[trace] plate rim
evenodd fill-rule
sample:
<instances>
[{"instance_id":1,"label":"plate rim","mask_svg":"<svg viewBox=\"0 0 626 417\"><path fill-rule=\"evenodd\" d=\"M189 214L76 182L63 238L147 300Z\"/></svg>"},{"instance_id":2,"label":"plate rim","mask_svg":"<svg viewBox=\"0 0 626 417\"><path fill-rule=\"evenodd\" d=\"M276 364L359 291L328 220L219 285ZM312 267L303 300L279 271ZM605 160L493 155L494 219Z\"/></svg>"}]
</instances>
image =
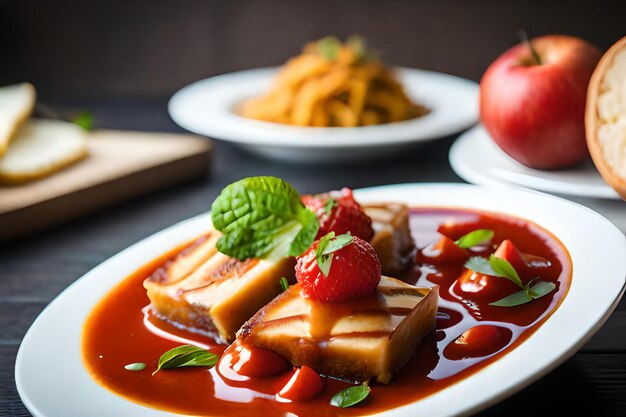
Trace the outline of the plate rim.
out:
<instances>
[{"instance_id":1,"label":"plate rim","mask_svg":"<svg viewBox=\"0 0 626 417\"><path fill-rule=\"evenodd\" d=\"M97 266L63 290L38 316L25 335L18 351L15 367L15 376L18 392L27 409L35 416L45 416L26 394L26 389L20 373L24 365L25 347L33 337L34 332L38 331L37 326L50 311L58 306L79 286L89 286L90 280L94 281L98 273L110 267L125 257L132 256L135 252L142 253L145 249L148 253L144 257L153 258L152 252L162 253L173 245L168 239L170 235L181 234L184 227L190 227L207 219L208 214L204 213L175 224L152 235L130 246ZM419 193L420 189L426 196L428 190L442 193L445 189L455 195L480 192L525 196L532 200L542 200L569 207L573 210L586 213L613 233L611 239L615 238L623 250L626 250L626 238L622 232L608 220L589 208L557 197L536 192L512 189L507 191L490 189L476 185L449 183L432 183L418 184L410 183L371 187L354 191L362 202L384 201L386 195L394 195L394 200L407 201L401 196L410 190ZM611 302L603 306L600 316L587 321L591 322L583 331L583 337L568 345L566 351L559 351L558 359L551 362L549 366L540 366L510 386L505 383L498 387L495 394L477 402L460 409L453 409L452 413L465 415L485 408L521 389L553 369L573 354L599 329L618 303L623 294L626 281L626 259L622 259L620 267L623 275L620 279L620 289L612 297ZM465 379L445 389L422 400L378 414L390 417L412 415L421 404L431 404L433 398L442 398L441 393L456 391L456 387L478 380L478 376L493 378L497 372L491 372L498 364L507 363L527 350L525 347L544 329L559 316L564 307L572 303L568 301L576 282L573 275L570 293L548 321L544 323L531 338L493 364ZM91 380L99 389L99 393L106 397L112 397L147 416L169 416L176 415L149 408L124 400ZM111 284L106 286L104 293L109 291L122 280L126 278L126 274L113 279ZM439 205L452 207L480 208L481 202L469 204ZM127 269L131 272L142 265L144 261L138 261ZM80 334L85 317L81 319ZM91 304L87 310L91 311L95 304ZM508 214L518 217L525 217L518 214ZM422 206L433 207L433 205L423 204ZM161 247L167 241L168 247ZM553 228L545 228L552 233ZM576 265L574 264L574 274L576 274ZM412 205L420 206L413 201ZM575 262L573 254L571 261Z\"/></svg>"},{"instance_id":2,"label":"plate rim","mask_svg":"<svg viewBox=\"0 0 626 417\"><path fill-rule=\"evenodd\" d=\"M451 166L455 173L465 180L477 185L502 187L503 186L512 186L528 190L533 190L548 193L556 193L565 196L582 197L609 200L621 200L621 198L607 183L602 186L571 187L564 189L557 184L566 184L572 186L571 182L539 178L538 185L532 186L525 181L514 180L515 178L526 177L538 178L533 176L533 172L529 167L527 173L513 173L512 178L499 180L492 175L484 174L473 169L470 166L463 158L463 149L470 143L474 143L485 140L480 136L484 136L488 138L489 134L483 125L479 123L461 134L454 142L450 148L448 158ZM500 159L509 158L503 152Z\"/></svg>"},{"instance_id":3,"label":"plate rim","mask_svg":"<svg viewBox=\"0 0 626 417\"><path fill-rule=\"evenodd\" d=\"M433 114L414 119L381 125L349 128L333 127L299 127L249 119L235 114L231 111L225 111L239 125L234 132L231 127L215 126L208 129L189 120L195 119L183 110L185 101L195 94L195 90L210 89L212 84L228 83L232 78L259 77L272 78L281 67L262 67L231 72L195 81L176 91L169 100L167 106L169 115L178 126L195 133L245 146L262 146L272 148L311 149L377 147L422 142L439 139L467 129L478 123L478 93L479 85L475 81L446 73L398 66L393 67L405 82L412 77L421 77L427 80L444 80L449 83L456 83L455 87L464 91L458 94L467 95L464 105L472 108L462 117L451 117L439 122L436 132L419 133L420 125L436 116ZM225 102L220 111L230 107ZM241 94L235 94L236 98L241 99ZM244 94L249 97L256 94Z\"/></svg>"}]
</instances>

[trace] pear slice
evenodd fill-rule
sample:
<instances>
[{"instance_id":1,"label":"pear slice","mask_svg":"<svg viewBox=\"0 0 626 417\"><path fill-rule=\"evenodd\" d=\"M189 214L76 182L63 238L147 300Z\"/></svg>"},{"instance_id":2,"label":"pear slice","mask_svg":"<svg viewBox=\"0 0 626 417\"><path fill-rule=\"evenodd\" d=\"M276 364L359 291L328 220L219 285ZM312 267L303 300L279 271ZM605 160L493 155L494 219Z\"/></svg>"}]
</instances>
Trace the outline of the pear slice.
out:
<instances>
[{"instance_id":1,"label":"pear slice","mask_svg":"<svg viewBox=\"0 0 626 417\"><path fill-rule=\"evenodd\" d=\"M81 159L87 155L87 144L86 133L79 127L72 123L50 120L31 120L21 128L4 155L0 160L0 183L9 184L18 184L47 176Z\"/></svg>"},{"instance_id":2,"label":"pear slice","mask_svg":"<svg viewBox=\"0 0 626 417\"><path fill-rule=\"evenodd\" d=\"M607 183L624 199L626 199L626 36L612 46L604 55L593 73L589 86L587 98L585 119L587 143L593 160L598 170Z\"/></svg>"},{"instance_id":3,"label":"pear slice","mask_svg":"<svg viewBox=\"0 0 626 417\"><path fill-rule=\"evenodd\" d=\"M22 83L3 87L0 87L0 157L4 154L10 142L15 136L19 129L32 113L34 108L36 97L36 93L34 87L28 83Z\"/></svg>"}]
</instances>

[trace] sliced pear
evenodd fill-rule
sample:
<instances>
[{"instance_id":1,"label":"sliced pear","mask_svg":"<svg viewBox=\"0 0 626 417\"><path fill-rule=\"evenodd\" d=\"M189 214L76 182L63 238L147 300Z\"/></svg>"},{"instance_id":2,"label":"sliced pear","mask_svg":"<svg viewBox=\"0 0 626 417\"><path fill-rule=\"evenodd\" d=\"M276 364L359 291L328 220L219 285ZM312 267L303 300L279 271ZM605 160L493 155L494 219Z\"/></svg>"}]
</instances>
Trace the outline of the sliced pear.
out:
<instances>
[{"instance_id":1,"label":"sliced pear","mask_svg":"<svg viewBox=\"0 0 626 417\"><path fill-rule=\"evenodd\" d=\"M29 118L33 111L36 98L36 93L34 87L28 83L23 83L0 87L0 156L4 154L9 144L25 121Z\"/></svg>"},{"instance_id":2,"label":"sliced pear","mask_svg":"<svg viewBox=\"0 0 626 417\"><path fill-rule=\"evenodd\" d=\"M21 128L4 155L0 160L0 182L7 184L18 184L47 176L81 159L87 155L87 144L86 133L79 127L72 123L50 120L31 120Z\"/></svg>"},{"instance_id":3,"label":"sliced pear","mask_svg":"<svg viewBox=\"0 0 626 417\"><path fill-rule=\"evenodd\" d=\"M585 118L587 142L594 163L604 179L622 198L626 199L626 36L611 47L603 56L593 74L589 85Z\"/></svg>"}]
</instances>

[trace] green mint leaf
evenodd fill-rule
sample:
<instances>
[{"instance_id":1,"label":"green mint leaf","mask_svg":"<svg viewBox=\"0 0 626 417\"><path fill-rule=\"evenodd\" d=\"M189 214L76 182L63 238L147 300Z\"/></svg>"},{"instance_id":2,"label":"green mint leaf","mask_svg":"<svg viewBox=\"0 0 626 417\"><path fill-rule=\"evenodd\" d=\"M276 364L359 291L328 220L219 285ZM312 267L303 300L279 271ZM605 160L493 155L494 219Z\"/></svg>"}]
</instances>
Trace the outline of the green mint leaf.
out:
<instances>
[{"instance_id":1,"label":"green mint leaf","mask_svg":"<svg viewBox=\"0 0 626 417\"><path fill-rule=\"evenodd\" d=\"M485 243L491 240L494 236L494 231L487 229L478 229L467 234L458 239L455 243L458 246L463 249L465 249Z\"/></svg>"},{"instance_id":2,"label":"green mint leaf","mask_svg":"<svg viewBox=\"0 0 626 417\"><path fill-rule=\"evenodd\" d=\"M93 130L94 117L92 112L85 110L80 112L77 116L72 119L72 122L80 127L85 130L89 131Z\"/></svg>"},{"instance_id":3,"label":"green mint leaf","mask_svg":"<svg viewBox=\"0 0 626 417\"><path fill-rule=\"evenodd\" d=\"M353 242L353 237L348 231L348 233L340 235L331 239L323 250L322 255L325 255L333 253L347 246Z\"/></svg>"},{"instance_id":4,"label":"green mint leaf","mask_svg":"<svg viewBox=\"0 0 626 417\"><path fill-rule=\"evenodd\" d=\"M152 375L156 374L160 370L180 367L201 366L211 367L215 365L218 359L217 355L202 348L191 345L182 345L165 352L159 359L157 368Z\"/></svg>"},{"instance_id":5,"label":"green mint leaf","mask_svg":"<svg viewBox=\"0 0 626 417\"><path fill-rule=\"evenodd\" d=\"M144 369L145 369L146 365L147 364L143 363L137 362L139 363L131 363L124 366L124 367L126 370L135 371L140 371Z\"/></svg>"},{"instance_id":6,"label":"green mint leaf","mask_svg":"<svg viewBox=\"0 0 626 417\"><path fill-rule=\"evenodd\" d=\"M350 407L361 402L370 394L371 390L370 386L364 385L360 385L347 388L333 395L329 403L335 407L344 408Z\"/></svg>"},{"instance_id":7,"label":"green mint leaf","mask_svg":"<svg viewBox=\"0 0 626 417\"><path fill-rule=\"evenodd\" d=\"M236 182L223 189L212 205L212 220L215 228L224 234L217 243L218 250L227 255L242 260L250 258L297 256L303 253L314 241L319 225L316 215L302 204L299 194L290 184L276 177L250 177Z\"/></svg>"},{"instance_id":8,"label":"green mint leaf","mask_svg":"<svg viewBox=\"0 0 626 417\"><path fill-rule=\"evenodd\" d=\"M355 55L360 59L366 58L367 52L366 43L363 37L353 34L347 38L345 43L348 48L352 50Z\"/></svg>"},{"instance_id":9,"label":"green mint leaf","mask_svg":"<svg viewBox=\"0 0 626 417\"><path fill-rule=\"evenodd\" d=\"M339 54L342 45L340 41L336 37L332 36L328 36L319 40L317 43L317 47L319 54L327 60L332 61L336 60Z\"/></svg>"},{"instance_id":10,"label":"green mint leaf","mask_svg":"<svg viewBox=\"0 0 626 417\"><path fill-rule=\"evenodd\" d=\"M497 276L496 272L492 269L490 262L486 259L482 257L476 256L477 257L472 257L463 265L468 269L480 273L493 276Z\"/></svg>"},{"instance_id":11,"label":"green mint leaf","mask_svg":"<svg viewBox=\"0 0 626 417\"><path fill-rule=\"evenodd\" d=\"M493 255L490 255L489 262L492 268L495 272L496 276L506 278L513 282L521 288L525 288L518 274L512 265L506 260L502 258L497 257Z\"/></svg>"},{"instance_id":12,"label":"green mint leaf","mask_svg":"<svg viewBox=\"0 0 626 417\"><path fill-rule=\"evenodd\" d=\"M324 206L324 210L325 214L330 215L334 207L338 205L338 202L333 198L328 198L325 203Z\"/></svg>"},{"instance_id":13,"label":"green mint leaf","mask_svg":"<svg viewBox=\"0 0 626 417\"><path fill-rule=\"evenodd\" d=\"M279 281L279 283L283 292L287 290L289 288L289 284L287 279L285 277L281 277Z\"/></svg>"},{"instance_id":14,"label":"green mint leaf","mask_svg":"<svg viewBox=\"0 0 626 417\"><path fill-rule=\"evenodd\" d=\"M542 297L548 294L554 290L556 286L553 282L543 281L539 281L528 290L531 297L535 299Z\"/></svg>"},{"instance_id":15,"label":"green mint leaf","mask_svg":"<svg viewBox=\"0 0 626 417\"><path fill-rule=\"evenodd\" d=\"M332 263L333 253L352 243L354 238L348 233L335 237L335 232L330 232L320 239L315 253L318 266L324 277L328 277Z\"/></svg>"},{"instance_id":16,"label":"green mint leaf","mask_svg":"<svg viewBox=\"0 0 626 417\"><path fill-rule=\"evenodd\" d=\"M527 302L532 301L532 297L528 294L526 290L521 290L490 304L491 306L506 307L511 307L516 306L527 303Z\"/></svg>"},{"instance_id":17,"label":"green mint leaf","mask_svg":"<svg viewBox=\"0 0 626 417\"><path fill-rule=\"evenodd\" d=\"M554 283L546 281L539 281L529 289L525 289L515 293L493 303L489 304L493 306L506 307L511 307L521 305L544 296L553 291L557 287Z\"/></svg>"}]
</instances>

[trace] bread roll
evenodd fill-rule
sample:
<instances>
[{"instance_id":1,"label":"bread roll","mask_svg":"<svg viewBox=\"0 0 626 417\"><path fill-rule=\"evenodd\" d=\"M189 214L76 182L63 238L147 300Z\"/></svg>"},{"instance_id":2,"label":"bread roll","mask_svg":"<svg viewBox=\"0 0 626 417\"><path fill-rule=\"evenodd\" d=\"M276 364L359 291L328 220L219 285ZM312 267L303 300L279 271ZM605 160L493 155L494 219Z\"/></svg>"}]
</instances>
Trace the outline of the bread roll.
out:
<instances>
[{"instance_id":1,"label":"bread roll","mask_svg":"<svg viewBox=\"0 0 626 417\"><path fill-rule=\"evenodd\" d=\"M595 165L606 182L618 192L622 198L626 199L626 36L609 49L601 59L592 76L589 86L585 119L587 143Z\"/></svg>"}]
</instances>

